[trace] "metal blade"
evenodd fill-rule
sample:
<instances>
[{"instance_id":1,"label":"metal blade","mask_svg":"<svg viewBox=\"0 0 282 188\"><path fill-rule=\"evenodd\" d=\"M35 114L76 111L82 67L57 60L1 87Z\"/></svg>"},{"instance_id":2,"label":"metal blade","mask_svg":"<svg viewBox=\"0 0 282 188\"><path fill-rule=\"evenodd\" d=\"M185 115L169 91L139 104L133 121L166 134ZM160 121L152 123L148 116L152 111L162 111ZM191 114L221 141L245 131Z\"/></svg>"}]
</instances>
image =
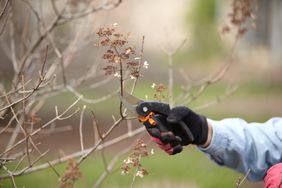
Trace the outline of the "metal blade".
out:
<instances>
[{"instance_id":1,"label":"metal blade","mask_svg":"<svg viewBox=\"0 0 282 188\"><path fill-rule=\"evenodd\" d=\"M144 101L142 100L137 98L130 94L126 92L123 92L123 96L122 97L120 91L119 93L119 97L124 106L130 111L134 113L135 115L139 115L138 114L136 110L137 106L142 102Z\"/></svg>"}]
</instances>

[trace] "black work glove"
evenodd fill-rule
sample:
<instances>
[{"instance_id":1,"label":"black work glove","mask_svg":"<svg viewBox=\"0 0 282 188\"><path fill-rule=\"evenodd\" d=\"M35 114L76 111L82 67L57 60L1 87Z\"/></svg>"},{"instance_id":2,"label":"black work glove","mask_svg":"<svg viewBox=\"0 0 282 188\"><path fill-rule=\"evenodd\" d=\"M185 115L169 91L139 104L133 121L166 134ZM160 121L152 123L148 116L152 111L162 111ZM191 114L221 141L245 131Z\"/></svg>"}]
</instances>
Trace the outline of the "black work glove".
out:
<instances>
[{"instance_id":1,"label":"black work glove","mask_svg":"<svg viewBox=\"0 0 282 188\"><path fill-rule=\"evenodd\" d=\"M152 125L148 122L143 122L147 130L152 137L152 140L158 144L160 148L164 150L169 154L174 154L178 153L182 151L182 147L189 144L202 145L206 142L208 135L208 128L207 121L205 117L197 114L188 108L183 106L177 106L179 107L172 108L168 116L166 117L162 115L155 115L153 119L156 119L157 124L156 126ZM194 138L192 142L180 125L182 120L190 130Z\"/></svg>"}]
</instances>

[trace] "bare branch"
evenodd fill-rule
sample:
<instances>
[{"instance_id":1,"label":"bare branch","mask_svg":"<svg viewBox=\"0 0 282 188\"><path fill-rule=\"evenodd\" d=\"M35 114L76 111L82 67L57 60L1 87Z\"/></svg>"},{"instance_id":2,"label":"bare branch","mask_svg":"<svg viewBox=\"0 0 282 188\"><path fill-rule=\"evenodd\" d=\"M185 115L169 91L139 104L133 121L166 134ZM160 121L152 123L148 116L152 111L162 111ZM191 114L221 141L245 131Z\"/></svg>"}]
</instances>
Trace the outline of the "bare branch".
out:
<instances>
[{"instance_id":1,"label":"bare branch","mask_svg":"<svg viewBox=\"0 0 282 188\"><path fill-rule=\"evenodd\" d=\"M174 104L173 88L174 86L174 81L173 62L173 56L183 47L186 42L186 38L184 39L183 39L181 43L174 49L173 50L169 50L163 46L161 46L162 51L167 55L168 59L168 92L169 104L172 108Z\"/></svg>"},{"instance_id":2,"label":"bare branch","mask_svg":"<svg viewBox=\"0 0 282 188\"><path fill-rule=\"evenodd\" d=\"M8 108L10 108L19 103L24 101L34 94L34 92L38 90L45 79L45 74L43 74L46 61L46 57L41 68L41 72L40 72L38 80L36 85L31 91L29 94L11 103L10 103L6 106L0 109L0 112L7 109ZM47 54L48 47L46 48L46 52ZM23 82L22 86L24 87L25 85ZM7 96L6 93L5 96Z\"/></svg>"},{"instance_id":3,"label":"bare branch","mask_svg":"<svg viewBox=\"0 0 282 188\"><path fill-rule=\"evenodd\" d=\"M48 130L47 128L43 130L42 130L37 134L48 135L55 133L60 133L68 131L71 131L72 130L72 126L68 125L67 126L61 127L57 127L55 128L54 126L50 126L50 127ZM6 128L6 126L4 131L4 127L2 130L1 128L1 132L0 134L4 132L7 133L13 133L15 129L16 128ZM26 132L29 134L33 132L33 129L32 128L28 128L27 127Z\"/></svg>"},{"instance_id":4,"label":"bare branch","mask_svg":"<svg viewBox=\"0 0 282 188\"><path fill-rule=\"evenodd\" d=\"M247 172L243 178L244 179L239 178L237 183L236 184L236 188L240 188L248 176L251 170L249 168ZM279 186L278 185L278 187L279 187Z\"/></svg>"},{"instance_id":5,"label":"bare branch","mask_svg":"<svg viewBox=\"0 0 282 188\"><path fill-rule=\"evenodd\" d=\"M122 2L122 0L117 0L116 2L108 4L100 4L102 5L96 8L94 7L90 7L87 11L83 12L79 12L78 14L74 14L69 17L63 15L62 18L62 22L61 20L60 24L65 24L66 22L73 21L73 20L81 18L93 13L103 10L110 10L119 6Z\"/></svg>"},{"instance_id":6,"label":"bare branch","mask_svg":"<svg viewBox=\"0 0 282 188\"><path fill-rule=\"evenodd\" d=\"M80 119L79 128L80 142L81 150L83 153L84 149L83 136L83 118L84 112L86 108L86 105L84 105L80 115Z\"/></svg>"},{"instance_id":7,"label":"bare branch","mask_svg":"<svg viewBox=\"0 0 282 188\"><path fill-rule=\"evenodd\" d=\"M30 136L35 136L33 135L37 134L43 129L47 127L53 123L58 120L61 120L69 118L78 112L78 110L77 110L69 115L65 117L64 116L78 103L81 98L81 97L79 98L75 101L68 107L67 107L65 111L64 111L60 114L56 115L56 117L55 117L48 122L43 125L30 134ZM16 147L25 141L25 139L22 139L20 140L12 146L4 151L0 156L2 156L7 153L9 152Z\"/></svg>"},{"instance_id":8,"label":"bare branch","mask_svg":"<svg viewBox=\"0 0 282 188\"><path fill-rule=\"evenodd\" d=\"M96 117L93 111L91 111L92 119L93 130L94 134L93 133L94 137L94 143L92 144L96 144L101 137L101 134L99 130L98 125L96 118Z\"/></svg>"},{"instance_id":9,"label":"bare branch","mask_svg":"<svg viewBox=\"0 0 282 188\"><path fill-rule=\"evenodd\" d=\"M48 33L52 32L52 30L56 27L58 23L61 18L61 15L63 13L64 9L61 13L61 14L57 15L49 25L47 28L32 45L28 49L24 55L21 59L19 65L20 63L19 71L17 75L18 78L19 76L19 75L23 73L28 57L33 53L45 38L46 37Z\"/></svg>"},{"instance_id":10,"label":"bare branch","mask_svg":"<svg viewBox=\"0 0 282 188\"><path fill-rule=\"evenodd\" d=\"M141 48L139 58L139 66L137 71L140 72L141 70L143 59L144 50L144 46L145 36L142 36ZM137 85L138 77L134 80L134 82L131 90L131 94L133 94L136 86Z\"/></svg>"},{"instance_id":11,"label":"bare branch","mask_svg":"<svg viewBox=\"0 0 282 188\"><path fill-rule=\"evenodd\" d=\"M6 0L6 1L3 8L0 12L0 19L1 21L2 17L7 9L8 5L10 1L11 0Z\"/></svg>"},{"instance_id":12,"label":"bare branch","mask_svg":"<svg viewBox=\"0 0 282 188\"><path fill-rule=\"evenodd\" d=\"M109 94L99 98L95 99L90 99L83 97L82 96L81 101L85 102L89 104L94 104L102 102L107 100L111 98L117 94L119 90L118 90L116 91L115 91ZM69 91L73 93L76 97L81 96L83 95L81 94L77 91L71 86L68 85L67 88Z\"/></svg>"},{"instance_id":13,"label":"bare branch","mask_svg":"<svg viewBox=\"0 0 282 188\"><path fill-rule=\"evenodd\" d=\"M97 188L100 187L103 182L107 177L109 174L113 172L113 169L119 158L123 155L130 151L131 147L126 147L126 148L122 150L116 154L115 155L115 156L106 167L107 171L104 171L99 178L95 183L95 186L94 184L93 188Z\"/></svg>"},{"instance_id":14,"label":"bare branch","mask_svg":"<svg viewBox=\"0 0 282 188\"><path fill-rule=\"evenodd\" d=\"M59 179L61 177L59 173L49 161L45 159L45 161L49 166L55 173L58 177ZM43 159L45 156L46 155L43 155L41 151L40 151L36 145L32 140L31 138L30 141L35 150L40 154L40 157L41 155Z\"/></svg>"},{"instance_id":15,"label":"bare branch","mask_svg":"<svg viewBox=\"0 0 282 188\"><path fill-rule=\"evenodd\" d=\"M12 64L15 72L18 72L18 61L16 56L15 43L15 32L14 23L12 20L10 23L10 33L9 31L10 36L10 40L11 52ZM11 10L11 17L13 17L13 13Z\"/></svg>"},{"instance_id":16,"label":"bare branch","mask_svg":"<svg viewBox=\"0 0 282 188\"><path fill-rule=\"evenodd\" d=\"M212 100L202 105L195 107L194 110L200 110L205 109L220 102L225 98L228 96L229 96L235 92L237 88L236 86L228 88L227 88L224 94L220 96L217 96L215 100Z\"/></svg>"},{"instance_id":17,"label":"bare branch","mask_svg":"<svg viewBox=\"0 0 282 188\"><path fill-rule=\"evenodd\" d=\"M5 171L8 172L9 176L10 177L12 182L13 188L17 188L14 177L13 173L9 170L8 169L4 164L3 166L2 166Z\"/></svg>"},{"instance_id":18,"label":"bare branch","mask_svg":"<svg viewBox=\"0 0 282 188\"><path fill-rule=\"evenodd\" d=\"M80 159L81 161L80 163L92 153L93 151L102 149L118 143L128 138L131 138L143 132L144 132L145 128L143 127L141 127L131 132L133 133L129 136L127 133L120 136L107 142L103 142L105 143L102 145L100 145L102 141L101 142L101 138L98 143L97 143L92 147L84 150L84 152L79 151L63 157L49 162L54 166L60 164L70 159L81 157ZM45 163L28 169L24 173L14 172L14 176L17 176L24 175L43 170L49 167L49 164ZM0 180L9 178L9 175L1 175L0 178Z\"/></svg>"}]
</instances>

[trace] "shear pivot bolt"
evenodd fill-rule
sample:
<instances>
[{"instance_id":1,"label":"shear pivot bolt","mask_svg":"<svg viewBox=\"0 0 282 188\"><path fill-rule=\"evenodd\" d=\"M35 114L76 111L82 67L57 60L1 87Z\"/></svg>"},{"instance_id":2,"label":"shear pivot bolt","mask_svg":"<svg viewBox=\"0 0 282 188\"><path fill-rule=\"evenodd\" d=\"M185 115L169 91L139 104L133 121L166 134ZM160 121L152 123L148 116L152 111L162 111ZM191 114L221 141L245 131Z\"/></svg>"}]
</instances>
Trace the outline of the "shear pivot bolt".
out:
<instances>
[{"instance_id":1,"label":"shear pivot bolt","mask_svg":"<svg viewBox=\"0 0 282 188\"><path fill-rule=\"evenodd\" d=\"M143 112L147 112L148 110L148 106L147 108L146 106L142 108Z\"/></svg>"}]
</instances>

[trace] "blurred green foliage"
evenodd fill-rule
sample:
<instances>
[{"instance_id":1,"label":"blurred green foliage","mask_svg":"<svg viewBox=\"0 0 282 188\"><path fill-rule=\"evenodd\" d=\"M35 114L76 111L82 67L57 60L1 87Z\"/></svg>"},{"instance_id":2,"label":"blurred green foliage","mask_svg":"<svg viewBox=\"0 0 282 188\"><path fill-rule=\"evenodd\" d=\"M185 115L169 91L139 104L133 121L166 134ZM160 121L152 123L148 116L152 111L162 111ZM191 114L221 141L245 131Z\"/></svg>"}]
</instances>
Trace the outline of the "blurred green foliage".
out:
<instances>
[{"instance_id":1,"label":"blurred green foliage","mask_svg":"<svg viewBox=\"0 0 282 188\"><path fill-rule=\"evenodd\" d=\"M194 5L189 12L186 19L190 27L192 23L192 46L190 50L189 48L190 53L189 58L196 59L208 59L218 55L222 53L223 49L220 39L216 22L216 0L211 0L207 1L203 0L195 1Z\"/></svg>"}]
</instances>

